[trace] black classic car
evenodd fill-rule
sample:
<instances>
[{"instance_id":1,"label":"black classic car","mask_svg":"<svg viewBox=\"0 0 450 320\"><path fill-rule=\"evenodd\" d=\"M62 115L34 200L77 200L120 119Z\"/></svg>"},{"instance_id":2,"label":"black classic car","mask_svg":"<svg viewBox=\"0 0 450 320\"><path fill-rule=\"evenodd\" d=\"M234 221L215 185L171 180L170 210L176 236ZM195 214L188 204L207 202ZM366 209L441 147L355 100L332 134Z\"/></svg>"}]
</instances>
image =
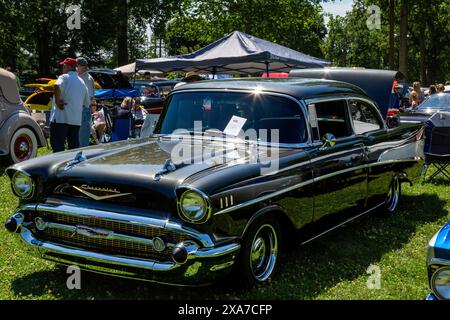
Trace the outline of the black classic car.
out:
<instances>
[{"instance_id":1,"label":"black classic car","mask_svg":"<svg viewBox=\"0 0 450 320\"><path fill-rule=\"evenodd\" d=\"M149 138L89 147L34 159L7 169L14 193L21 199L19 208L5 223L6 228L43 258L59 263L79 265L82 269L119 276L182 285L195 285L209 283L233 270L248 285L267 282L277 268L280 250L294 238L305 244L367 213L377 210L389 215L397 212L402 184L417 178L423 130L419 124L406 124L388 130L375 102L361 89L348 83L314 79L279 79L274 80L222 80L192 83L179 87L169 95L153 136Z\"/></svg>"}]
</instances>

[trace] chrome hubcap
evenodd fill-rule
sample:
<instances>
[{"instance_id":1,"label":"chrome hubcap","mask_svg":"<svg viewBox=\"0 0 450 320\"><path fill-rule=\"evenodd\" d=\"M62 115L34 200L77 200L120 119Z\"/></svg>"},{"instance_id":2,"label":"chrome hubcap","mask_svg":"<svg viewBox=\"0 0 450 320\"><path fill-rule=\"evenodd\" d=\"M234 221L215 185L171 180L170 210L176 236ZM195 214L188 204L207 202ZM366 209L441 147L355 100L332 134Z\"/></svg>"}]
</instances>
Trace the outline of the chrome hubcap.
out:
<instances>
[{"instance_id":1,"label":"chrome hubcap","mask_svg":"<svg viewBox=\"0 0 450 320\"><path fill-rule=\"evenodd\" d=\"M259 281L266 281L271 275L274 269L276 261L278 250L278 240L274 228L270 225L263 225L258 231L255 236L252 243L250 257L250 266L253 274L255 278Z\"/></svg>"},{"instance_id":2,"label":"chrome hubcap","mask_svg":"<svg viewBox=\"0 0 450 320\"><path fill-rule=\"evenodd\" d=\"M22 142L21 144L20 142L19 150L22 152L28 152L29 148L28 144L26 142Z\"/></svg>"},{"instance_id":3,"label":"chrome hubcap","mask_svg":"<svg viewBox=\"0 0 450 320\"><path fill-rule=\"evenodd\" d=\"M390 188L387 198L387 207L389 212L394 212L397 207L400 195L400 181L396 178L395 178Z\"/></svg>"}]
</instances>

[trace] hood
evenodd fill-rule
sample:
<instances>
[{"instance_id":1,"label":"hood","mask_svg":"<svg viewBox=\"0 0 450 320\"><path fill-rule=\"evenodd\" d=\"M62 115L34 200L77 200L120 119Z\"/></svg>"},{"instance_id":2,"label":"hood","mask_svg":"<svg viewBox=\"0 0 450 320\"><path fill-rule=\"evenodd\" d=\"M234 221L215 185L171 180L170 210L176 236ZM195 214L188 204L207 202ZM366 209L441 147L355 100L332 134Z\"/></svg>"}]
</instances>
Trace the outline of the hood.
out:
<instances>
[{"instance_id":1,"label":"hood","mask_svg":"<svg viewBox=\"0 0 450 320\"><path fill-rule=\"evenodd\" d=\"M164 184L168 182L179 182L184 180L194 174L215 166L211 163L194 161L194 157L187 150L191 149L190 144L177 141L152 139L148 139L130 144L121 145L120 147L109 150L104 153L90 158L73 166L73 167L65 171L65 164L59 167L56 174L57 178L62 179L78 179L99 180L113 183L138 184L142 183L148 185L148 181L155 181L155 177L162 171L167 161L172 161L175 165L174 170L165 174L159 174L158 184ZM209 146L203 145L203 150Z\"/></svg>"}]
</instances>

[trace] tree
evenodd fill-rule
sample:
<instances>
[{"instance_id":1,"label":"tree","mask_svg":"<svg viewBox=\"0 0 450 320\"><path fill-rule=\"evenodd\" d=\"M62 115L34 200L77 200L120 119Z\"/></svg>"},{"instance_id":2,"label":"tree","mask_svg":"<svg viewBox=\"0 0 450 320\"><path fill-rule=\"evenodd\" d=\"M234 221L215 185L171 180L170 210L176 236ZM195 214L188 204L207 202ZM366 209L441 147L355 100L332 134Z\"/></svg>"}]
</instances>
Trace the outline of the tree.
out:
<instances>
[{"instance_id":1,"label":"tree","mask_svg":"<svg viewBox=\"0 0 450 320\"><path fill-rule=\"evenodd\" d=\"M322 9L317 1L299 0L204 0L197 1L183 0L179 9L171 20L165 33L165 39L170 54L180 54L194 51L236 30L240 31L316 56L322 56L320 46L326 33Z\"/></svg>"}]
</instances>

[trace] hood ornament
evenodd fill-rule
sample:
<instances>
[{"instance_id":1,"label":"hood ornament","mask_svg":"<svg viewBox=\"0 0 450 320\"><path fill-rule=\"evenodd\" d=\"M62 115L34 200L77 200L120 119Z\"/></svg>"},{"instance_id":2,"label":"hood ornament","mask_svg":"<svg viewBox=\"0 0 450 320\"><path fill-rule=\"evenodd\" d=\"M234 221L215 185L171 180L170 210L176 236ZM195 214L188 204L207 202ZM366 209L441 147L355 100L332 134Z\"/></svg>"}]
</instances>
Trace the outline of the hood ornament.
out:
<instances>
[{"instance_id":1,"label":"hood ornament","mask_svg":"<svg viewBox=\"0 0 450 320\"><path fill-rule=\"evenodd\" d=\"M87 159L83 154L81 150L80 152L78 152L72 161L71 161L65 166L64 171L67 171L74 167L75 165L87 160Z\"/></svg>"},{"instance_id":2,"label":"hood ornament","mask_svg":"<svg viewBox=\"0 0 450 320\"><path fill-rule=\"evenodd\" d=\"M157 173L153 176L154 181L160 181L162 175L172 172L176 171L177 168L175 164L169 159L167 160L166 160L164 165L162 169Z\"/></svg>"}]
</instances>

